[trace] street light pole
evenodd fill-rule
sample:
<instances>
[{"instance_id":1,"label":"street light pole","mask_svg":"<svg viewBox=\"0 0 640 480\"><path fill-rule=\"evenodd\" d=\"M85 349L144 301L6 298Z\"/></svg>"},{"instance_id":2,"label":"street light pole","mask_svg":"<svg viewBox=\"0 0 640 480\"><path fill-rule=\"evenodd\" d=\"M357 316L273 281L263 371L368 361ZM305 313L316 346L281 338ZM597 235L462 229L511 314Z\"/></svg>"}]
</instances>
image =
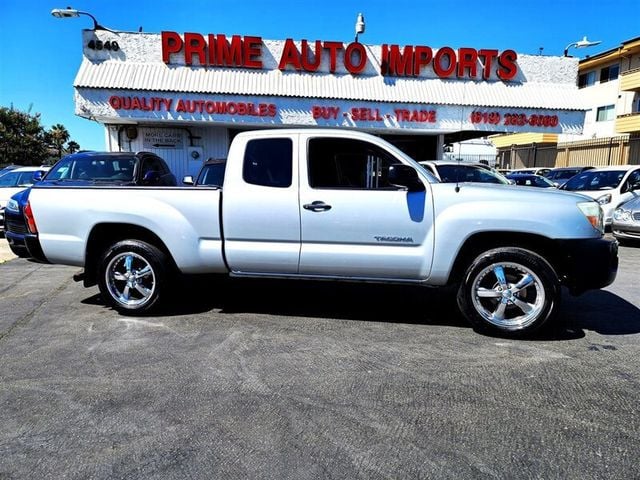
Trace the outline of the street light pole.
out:
<instances>
[{"instance_id":1,"label":"street light pole","mask_svg":"<svg viewBox=\"0 0 640 480\"><path fill-rule=\"evenodd\" d=\"M583 39L575 42L573 42L567 45L564 50L564 57L568 57L568 51L571 47L580 48L584 48L593 46L597 45L601 43L601 41L589 41L585 35Z\"/></svg>"},{"instance_id":2,"label":"street light pole","mask_svg":"<svg viewBox=\"0 0 640 480\"><path fill-rule=\"evenodd\" d=\"M54 9L51 11L51 15L56 18L66 18L79 17L80 15L84 15L90 17L93 21L94 25L92 30L103 30L113 32L113 31L103 26L98 23L96 18L91 14L87 12L81 11L69 7L65 9Z\"/></svg>"}]
</instances>

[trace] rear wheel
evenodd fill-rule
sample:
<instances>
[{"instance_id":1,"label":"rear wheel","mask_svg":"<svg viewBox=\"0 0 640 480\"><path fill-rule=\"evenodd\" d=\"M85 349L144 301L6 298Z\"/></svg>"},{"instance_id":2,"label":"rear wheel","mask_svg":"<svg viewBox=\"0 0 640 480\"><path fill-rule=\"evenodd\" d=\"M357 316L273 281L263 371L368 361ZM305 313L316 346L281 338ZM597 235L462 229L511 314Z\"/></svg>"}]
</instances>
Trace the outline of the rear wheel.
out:
<instances>
[{"instance_id":1,"label":"rear wheel","mask_svg":"<svg viewBox=\"0 0 640 480\"><path fill-rule=\"evenodd\" d=\"M162 297L166 277L166 255L156 247L145 242L137 240L124 240L116 243L106 250L100 259L98 281L100 291L105 301L119 312L131 314L148 312L158 305Z\"/></svg>"},{"instance_id":2,"label":"rear wheel","mask_svg":"<svg viewBox=\"0 0 640 480\"><path fill-rule=\"evenodd\" d=\"M457 301L461 312L476 329L513 337L518 337L528 335L544 326L554 314L559 303L560 295L560 285L557 275L549 263L535 253L521 248L498 248L485 252L477 257L467 270L458 291Z\"/></svg>"}]
</instances>

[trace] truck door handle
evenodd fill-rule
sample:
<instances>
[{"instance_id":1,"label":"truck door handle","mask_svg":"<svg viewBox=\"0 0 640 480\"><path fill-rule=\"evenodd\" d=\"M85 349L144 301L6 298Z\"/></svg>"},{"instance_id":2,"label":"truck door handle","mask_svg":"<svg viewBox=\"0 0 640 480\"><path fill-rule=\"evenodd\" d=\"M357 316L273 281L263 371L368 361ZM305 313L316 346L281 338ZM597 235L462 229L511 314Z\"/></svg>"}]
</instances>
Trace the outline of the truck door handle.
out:
<instances>
[{"instance_id":1,"label":"truck door handle","mask_svg":"<svg viewBox=\"0 0 640 480\"><path fill-rule=\"evenodd\" d=\"M311 203L303 205L303 208L309 210L316 212L324 211L332 209L331 205L325 204L324 202L320 201L315 201Z\"/></svg>"}]
</instances>

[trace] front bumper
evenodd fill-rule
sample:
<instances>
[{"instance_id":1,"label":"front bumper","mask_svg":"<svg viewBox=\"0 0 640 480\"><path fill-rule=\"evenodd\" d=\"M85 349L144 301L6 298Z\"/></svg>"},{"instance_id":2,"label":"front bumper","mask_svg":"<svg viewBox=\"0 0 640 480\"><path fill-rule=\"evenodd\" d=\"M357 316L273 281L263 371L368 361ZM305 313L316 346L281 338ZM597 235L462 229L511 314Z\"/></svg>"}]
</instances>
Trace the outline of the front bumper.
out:
<instances>
[{"instance_id":1,"label":"front bumper","mask_svg":"<svg viewBox=\"0 0 640 480\"><path fill-rule=\"evenodd\" d=\"M616 240L598 239L590 239L559 241L561 250L564 254L561 263L561 279L563 284L567 286L572 294L577 295L591 289L598 289L610 285L615 279L618 267L618 244Z\"/></svg>"},{"instance_id":2,"label":"front bumper","mask_svg":"<svg viewBox=\"0 0 640 480\"><path fill-rule=\"evenodd\" d=\"M640 221L633 220L635 221L624 222L614 221L612 225L612 232L615 237L625 239L640 240Z\"/></svg>"},{"instance_id":3,"label":"front bumper","mask_svg":"<svg viewBox=\"0 0 640 480\"><path fill-rule=\"evenodd\" d=\"M39 242L37 235L29 233L24 219L21 215L9 212L5 212L5 222L6 222L4 235L13 253L21 258L32 258L41 262L47 262Z\"/></svg>"}]
</instances>

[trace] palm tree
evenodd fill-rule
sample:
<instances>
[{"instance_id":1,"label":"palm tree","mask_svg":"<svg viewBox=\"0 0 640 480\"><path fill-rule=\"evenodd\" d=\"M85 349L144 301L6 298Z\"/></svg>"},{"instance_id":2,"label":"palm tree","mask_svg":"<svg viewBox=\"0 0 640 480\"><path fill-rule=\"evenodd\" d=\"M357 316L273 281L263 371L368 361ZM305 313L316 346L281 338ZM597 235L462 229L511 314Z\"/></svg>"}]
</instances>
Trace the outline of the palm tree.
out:
<instances>
[{"instance_id":1,"label":"palm tree","mask_svg":"<svg viewBox=\"0 0 640 480\"><path fill-rule=\"evenodd\" d=\"M63 145L69 140L70 136L69 132L62 124L57 124L52 126L49 132L50 137L53 145L57 150L58 154L58 158L62 158L63 149Z\"/></svg>"},{"instance_id":2,"label":"palm tree","mask_svg":"<svg viewBox=\"0 0 640 480\"><path fill-rule=\"evenodd\" d=\"M72 154L76 152L80 149L80 145L76 142L72 140L67 143L66 148L67 153Z\"/></svg>"}]
</instances>

